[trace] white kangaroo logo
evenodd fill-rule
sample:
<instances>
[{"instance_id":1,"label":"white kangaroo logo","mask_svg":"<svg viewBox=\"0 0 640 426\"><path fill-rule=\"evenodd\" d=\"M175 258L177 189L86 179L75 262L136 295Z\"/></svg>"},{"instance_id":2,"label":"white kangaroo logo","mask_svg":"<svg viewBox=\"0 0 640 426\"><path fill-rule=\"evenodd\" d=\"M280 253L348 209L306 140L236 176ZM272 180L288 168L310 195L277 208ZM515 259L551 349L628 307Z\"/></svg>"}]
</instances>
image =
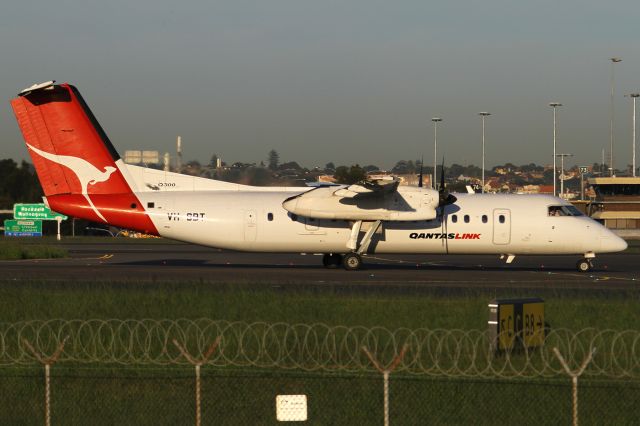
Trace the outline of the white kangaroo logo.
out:
<instances>
[{"instance_id":1,"label":"white kangaroo logo","mask_svg":"<svg viewBox=\"0 0 640 426\"><path fill-rule=\"evenodd\" d=\"M81 185L82 194L88 202L95 213L99 217L105 222L107 221L94 205L88 194L88 185L93 185L97 183L107 181L117 169L111 166L106 166L103 172L84 159L68 156L54 154L43 151L27 143L28 148L34 151L41 156L47 159L70 169L77 177Z\"/></svg>"}]
</instances>

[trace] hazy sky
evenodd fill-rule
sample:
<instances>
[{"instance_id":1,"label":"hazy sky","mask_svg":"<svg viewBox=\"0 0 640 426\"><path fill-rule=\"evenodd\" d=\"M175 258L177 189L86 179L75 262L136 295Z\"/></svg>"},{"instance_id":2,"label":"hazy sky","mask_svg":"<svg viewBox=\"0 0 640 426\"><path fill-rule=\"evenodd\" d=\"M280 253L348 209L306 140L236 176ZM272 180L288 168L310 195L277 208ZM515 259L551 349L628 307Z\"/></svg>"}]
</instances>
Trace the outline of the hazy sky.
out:
<instances>
[{"instance_id":1,"label":"hazy sky","mask_svg":"<svg viewBox=\"0 0 640 426\"><path fill-rule=\"evenodd\" d=\"M176 135L182 135L184 158L207 162L214 152L228 162L266 160L269 149L277 149L282 161L295 160L308 167L327 164L373 164L388 168L400 159L414 159L424 153L426 164L433 163L433 116L444 118L438 129L439 157L444 154L447 163L481 164L481 123L477 111L492 112L486 123L486 166L508 162L549 164L552 160L552 111L547 103L557 100L565 105L558 110L558 151L575 154L569 164L600 162L603 148L609 150L611 56L620 56L624 61L615 65L616 98L614 163L618 168L631 162L631 100L622 96L640 89L640 2L636 0L580 0L386 1L364 0L281 1L269 0L243 1L89 0L35 1L6 1L0 12L0 95L0 137L4 151L0 158L24 159L28 155L8 103L18 91L34 83L52 79L77 85L117 149L152 149L174 152Z\"/></svg>"}]
</instances>

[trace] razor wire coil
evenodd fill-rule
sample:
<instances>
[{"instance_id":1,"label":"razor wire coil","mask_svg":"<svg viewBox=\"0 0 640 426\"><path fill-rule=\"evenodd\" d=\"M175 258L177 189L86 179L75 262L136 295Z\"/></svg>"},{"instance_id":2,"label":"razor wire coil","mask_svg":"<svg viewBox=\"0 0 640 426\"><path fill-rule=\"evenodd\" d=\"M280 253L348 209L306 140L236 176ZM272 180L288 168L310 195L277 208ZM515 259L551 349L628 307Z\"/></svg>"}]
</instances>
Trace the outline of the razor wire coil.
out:
<instances>
[{"instance_id":1,"label":"razor wire coil","mask_svg":"<svg viewBox=\"0 0 640 426\"><path fill-rule=\"evenodd\" d=\"M298 324L255 322L251 323L204 319L114 319L56 320L0 323L0 366L36 364L37 359L26 347L25 340L39 353L46 357L54 353L63 340L68 337L58 362L119 364L124 365L184 365L189 363L171 341L176 340L195 359L201 358L216 338L221 338L219 347L205 365L219 366L295 369L309 371L369 372L375 369L362 350L363 346L385 366L406 346L406 354L395 371L415 375L470 377L550 377L564 373L562 367L551 349L556 346L572 368L576 368L594 347L597 351L585 374L610 378L640 378L640 330L601 330L590 328L577 331L558 329L548 332L542 347L531 350L495 352L489 331L475 330L418 329L351 326L332 326L320 323Z\"/></svg>"}]
</instances>

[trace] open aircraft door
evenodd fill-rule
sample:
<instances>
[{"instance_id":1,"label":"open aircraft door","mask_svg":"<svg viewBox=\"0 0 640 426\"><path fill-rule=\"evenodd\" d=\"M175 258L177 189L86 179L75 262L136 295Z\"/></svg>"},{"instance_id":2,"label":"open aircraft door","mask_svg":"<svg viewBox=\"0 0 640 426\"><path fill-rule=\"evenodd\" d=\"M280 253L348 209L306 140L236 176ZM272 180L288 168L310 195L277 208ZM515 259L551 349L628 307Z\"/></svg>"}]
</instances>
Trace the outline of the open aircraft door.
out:
<instances>
[{"instance_id":1,"label":"open aircraft door","mask_svg":"<svg viewBox=\"0 0 640 426\"><path fill-rule=\"evenodd\" d=\"M493 214L493 243L497 245L505 245L510 243L510 232L511 228L510 213L510 209L494 209Z\"/></svg>"},{"instance_id":2,"label":"open aircraft door","mask_svg":"<svg viewBox=\"0 0 640 426\"><path fill-rule=\"evenodd\" d=\"M245 241L255 241L257 233L257 227L256 210L245 210L244 231L244 237Z\"/></svg>"}]
</instances>

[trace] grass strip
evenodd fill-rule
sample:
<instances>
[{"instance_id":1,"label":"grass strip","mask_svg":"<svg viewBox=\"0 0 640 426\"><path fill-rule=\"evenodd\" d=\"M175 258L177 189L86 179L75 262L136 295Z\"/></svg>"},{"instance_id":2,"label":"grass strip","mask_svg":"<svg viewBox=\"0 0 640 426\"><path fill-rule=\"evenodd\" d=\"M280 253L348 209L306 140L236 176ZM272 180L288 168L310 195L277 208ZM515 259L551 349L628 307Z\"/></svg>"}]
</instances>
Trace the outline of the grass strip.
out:
<instances>
[{"instance_id":1,"label":"grass strip","mask_svg":"<svg viewBox=\"0 0 640 426\"><path fill-rule=\"evenodd\" d=\"M66 249L49 245L28 243L30 244L23 244L20 242L10 241L5 239L0 241L0 260L12 260L35 259L41 259L60 258L67 257L68 253Z\"/></svg>"},{"instance_id":2,"label":"grass strip","mask_svg":"<svg viewBox=\"0 0 640 426\"><path fill-rule=\"evenodd\" d=\"M410 328L481 329L486 328L489 314L487 305L496 295L474 291L453 297L427 293L405 295L384 293L347 293L335 291L330 287L314 291L251 285L223 285L204 282L160 282L154 283L82 281L57 282L41 281L18 282L9 280L0 280L0 321L11 322L38 319L150 318L154 319L203 318L251 322L255 321L339 325L383 326L392 329L404 327ZM513 296L521 297L544 296L547 320L553 328L565 328L576 330L591 327L602 329L640 329L640 317L637 310L640 292L630 291L622 297L572 297L559 292L533 293L514 292Z\"/></svg>"}]
</instances>

